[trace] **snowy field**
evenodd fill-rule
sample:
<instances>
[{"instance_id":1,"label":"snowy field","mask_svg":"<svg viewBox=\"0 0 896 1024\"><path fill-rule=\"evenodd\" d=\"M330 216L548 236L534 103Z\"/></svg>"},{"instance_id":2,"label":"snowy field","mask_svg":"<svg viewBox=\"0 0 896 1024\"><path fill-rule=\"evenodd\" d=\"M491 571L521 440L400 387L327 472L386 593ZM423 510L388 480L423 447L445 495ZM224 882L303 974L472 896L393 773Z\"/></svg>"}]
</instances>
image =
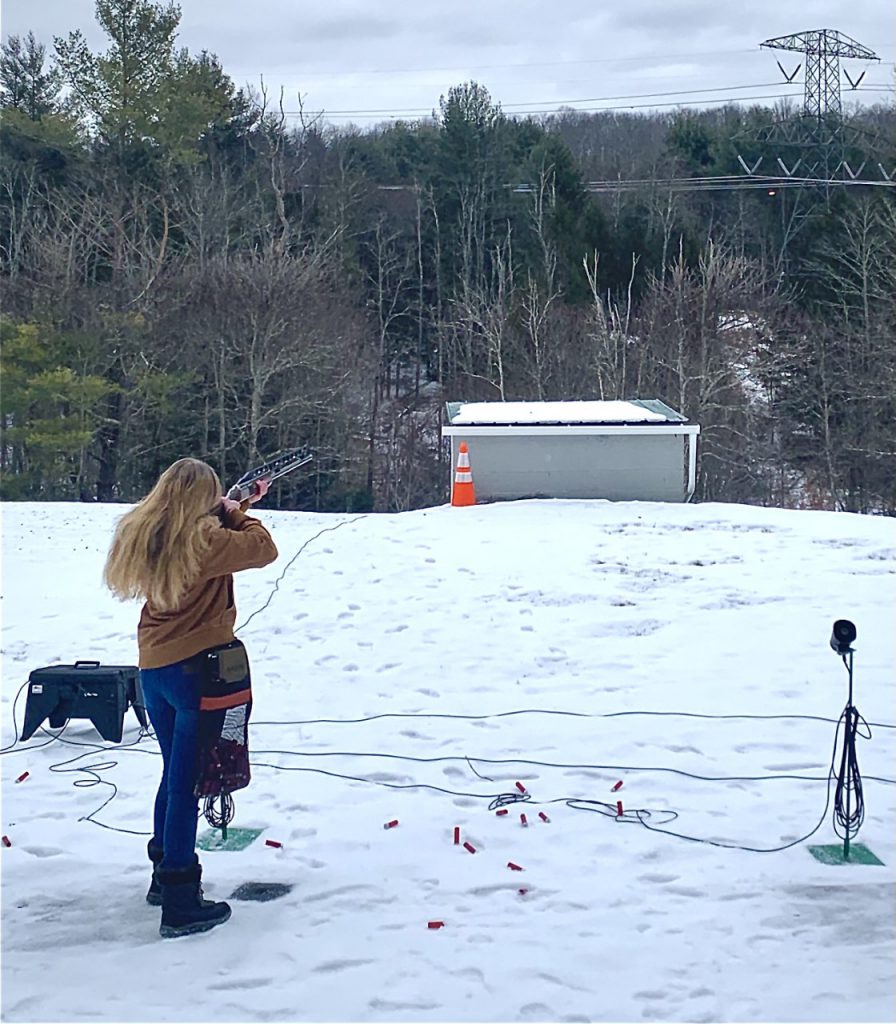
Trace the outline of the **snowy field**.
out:
<instances>
[{"instance_id":1,"label":"snowy field","mask_svg":"<svg viewBox=\"0 0 896 1024\"><path fill-rule=\"evenodd\" d=\"M253 784L236 795L236 826L264 829L248 849L203 853L207 895L222 899L246 881L288 883L292 891L274 902L234 902L231 922L205 935L162 941L158 910L143 902L149 876L144 847L161 758L129 710L123 748L110 752L86 720L72 720L56 742L43 731L2 757L2 915L2 1016L7 1021L893 1021L896 1015L896 729L896 637L896 522L884 518L721 505L530 501L361 517L261 511L281 551L276 564L237 577L238 621L254 667ZM119 506L8 504L3 506L2 735L4 749L14 743L13 701L32 669L82 659L135 665L137 606L119 604L100 586L101 569ZM813 838L777 852L747 852L784 846L809 834L822 820L836 724L847 697L847 671L827 644L834 618L856 622L855 703L873 729L858 751L868 811L859 838L886 866L822 865L807 845L836 842L829 810ZM51 766L82 756L66 768L93 765L118 794L91 821L84 820L113 793L85 772L61 773ZM499 816L488 806L498 794L519 794L519 781L532 797ZM683 715L817 716L825 719L688 717ZM653 831L644 824L719 843L713 846ZM455 826L476 854L452 843ZM25 693L14 712L21 726Z\"/></svg>"}]
</instances>

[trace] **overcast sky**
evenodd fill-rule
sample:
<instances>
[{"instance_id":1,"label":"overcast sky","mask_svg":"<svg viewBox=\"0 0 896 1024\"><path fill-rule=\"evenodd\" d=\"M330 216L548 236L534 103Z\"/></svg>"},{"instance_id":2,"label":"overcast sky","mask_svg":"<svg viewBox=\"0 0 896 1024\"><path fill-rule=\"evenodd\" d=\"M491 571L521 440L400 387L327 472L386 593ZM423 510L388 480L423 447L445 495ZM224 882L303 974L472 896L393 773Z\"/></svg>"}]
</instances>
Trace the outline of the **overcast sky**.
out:
<instances>
[{"instance_id":1,"label":"overcast sky","mask_svg":"<svg viewBox=\"0 0 896 1024\"><path fill-rule=\"evenodd\" d=\"M705 106L736 98L791 96L802 99L803 68L788 87L775 60L790 73L805 60L801 54L759 49L764 40L810 30L835 29L876 53L882 61L844 60L842 66L854 80L865 70L860 93L843 92L844 101L894 102L896 43L896 4L891 0L815 0L808 14L806 0L747 0L735 10L714 0L631 0L607 5L594 0L303 0L183 0L179 44L195 52L205 49L216 53L237 85L259 86L262 79L275 97L283 86L286 110L296 111L300 94L307 112L323 111L332 123L364 126L396 116L417 117L429 114L452 85L472 79L485 86L508 113L556 110L561 105L585 109L668 109L681 104ZM52 37L80 28L95 51L107 44L96 23L94 0L2 0L2 36L33 32L52 49Z\"/></svg>"}]
</instances>

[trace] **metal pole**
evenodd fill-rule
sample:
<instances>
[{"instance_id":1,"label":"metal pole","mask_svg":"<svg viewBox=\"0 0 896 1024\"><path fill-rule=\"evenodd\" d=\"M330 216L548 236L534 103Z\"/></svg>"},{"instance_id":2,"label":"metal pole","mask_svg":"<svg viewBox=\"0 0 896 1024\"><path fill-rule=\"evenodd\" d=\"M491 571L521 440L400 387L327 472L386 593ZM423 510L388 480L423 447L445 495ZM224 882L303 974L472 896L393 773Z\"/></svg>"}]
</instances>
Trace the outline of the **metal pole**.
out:
<instances>
[{"instance_id":1,"label":"metal pole","mask_svg":"<svg viewBox=\"0 0 896 1024\"><path fill-rule=\"evenodd\" d=\"M848 700L846 712L847 727L844 736L844 743L848 745L852 721L853 675L853 652L850 647L848 654L847 669L848 667L849 689ZM848 860L849 856L850 781L848 773L847 772L846 783L846 822L844 836L844 860Z\"/></svg>"}]
</instances>

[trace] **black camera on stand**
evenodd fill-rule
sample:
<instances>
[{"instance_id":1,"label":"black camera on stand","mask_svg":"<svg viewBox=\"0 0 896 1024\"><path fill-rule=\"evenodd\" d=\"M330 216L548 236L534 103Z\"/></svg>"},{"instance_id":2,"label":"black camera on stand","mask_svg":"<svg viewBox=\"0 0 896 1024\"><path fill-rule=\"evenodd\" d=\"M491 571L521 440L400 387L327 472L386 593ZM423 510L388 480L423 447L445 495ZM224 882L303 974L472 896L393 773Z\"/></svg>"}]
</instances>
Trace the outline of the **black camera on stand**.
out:
<instances>
[{"instance_id":1,"label":"black camera on stand","mask_svg":"<svg viewBox=\"0 0 896 1024\"><path fill-rule=\"evenodd\" d=\"M844 731L834 804L834 831L844 841L843 854L844 862L849 858L850 840L857 835L864 818L864 802L856 750L856 742L861 716L853 704L853 644L857 635L856 627L850 620L840 619L834 622L830 643L831 648L841 657L848 670L848 700L840 719Z\"/></svg>"},{"instance_id":2,"label":"black camera on stand","mask_svg":"<svg viewBox=\"0 0 896 1024\"><path fill-rule=\"evenodd\" d=\"M830 643L831 648L839 655L844 656L848 653L852 653L851 645L856 640L857 632L855 625L851 621L843 619L839 619L834 622Z\"/></svg>"}]
</instances>

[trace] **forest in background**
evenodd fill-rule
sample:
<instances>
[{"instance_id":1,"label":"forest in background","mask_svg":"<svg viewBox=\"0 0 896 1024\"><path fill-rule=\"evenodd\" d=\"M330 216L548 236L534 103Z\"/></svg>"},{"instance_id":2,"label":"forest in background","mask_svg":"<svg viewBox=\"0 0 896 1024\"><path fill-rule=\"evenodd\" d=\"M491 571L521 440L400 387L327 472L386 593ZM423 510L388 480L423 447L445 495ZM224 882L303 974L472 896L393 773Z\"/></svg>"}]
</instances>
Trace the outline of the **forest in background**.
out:
<instances>
[{"instance_id":1,"label":"forest in background","mask_svg":"<svg viewBox=\"0 0 896 1024\"><path fill-rule=\"evenodd\" d=\"M896 514L896 195L886 186L703 189L706 178L744 173L738 157L770 167L801 130L802 113L792 107L732 106L666 113L560 112L535 118L507 117L483 85L468 81L451 88L428 118L359 129L287 112L297 101L236 88L213 53L192 54L176 45L180 10L145 0L96 0L109 48L94 54L80 32L58 37L51 52L31 36L7 38L0 53L0 403L0 496L4 499L135 501L174 459L189 455L209 460L226 484L281 449L307 444L316 452L311 466L278 482L269 500L276 507L321 510L404 510L446 501L450 467L439 433L446 401L661 399L702 426L696 499ZM833 129L854 169L867 162L896 173L896 105L850 109Z\"/></svg>"}]
</instances>

